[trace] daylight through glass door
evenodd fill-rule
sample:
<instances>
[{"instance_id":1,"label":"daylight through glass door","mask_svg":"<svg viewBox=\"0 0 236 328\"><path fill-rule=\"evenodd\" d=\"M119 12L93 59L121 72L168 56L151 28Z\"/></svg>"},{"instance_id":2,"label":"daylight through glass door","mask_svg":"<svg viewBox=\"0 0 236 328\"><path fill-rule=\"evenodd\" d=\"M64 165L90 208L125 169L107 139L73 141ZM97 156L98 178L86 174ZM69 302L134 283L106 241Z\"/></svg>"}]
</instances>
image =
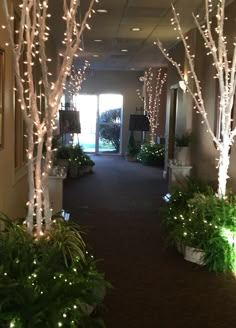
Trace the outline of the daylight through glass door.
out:
<instances>
[{"instance_id":1,"label":"daylight through glass door","mask_svg":"<svg viewBox=\"0 0 236 328\"><path fill-rule=\"evenodd\" d=\"M99 134L98 143L98 149L99 153L120 153L120 145L121 125L121 121L123 102L123 96L118 94L100 94L99 97L99 106L98 129L98 136Z\"/></svg>"},{"instance_id":2,"label":"daylight through glass door","mask_svg":"<svg viewBox=\"0 0 236 328\"><path fill-rule=\"evenodd\" d=\"M76 101L76 108L80 113L81 132L78 136L78 141L85 152L116 154L120 153L120 147L123 101L123 96L119 94L101 94L99 95L78 95Z\"/></svg>"}]
</instances>

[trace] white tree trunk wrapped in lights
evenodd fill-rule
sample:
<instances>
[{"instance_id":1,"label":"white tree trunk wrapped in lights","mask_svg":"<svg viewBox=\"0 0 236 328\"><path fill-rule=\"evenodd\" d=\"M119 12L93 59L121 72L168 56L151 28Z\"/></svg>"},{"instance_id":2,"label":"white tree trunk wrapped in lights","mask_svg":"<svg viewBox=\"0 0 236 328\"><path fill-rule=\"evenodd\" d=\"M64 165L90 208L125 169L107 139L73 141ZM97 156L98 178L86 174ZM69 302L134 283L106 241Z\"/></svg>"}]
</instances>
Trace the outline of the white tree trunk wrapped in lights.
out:
<instances>
[{"instance_id":1,"label":"white tree trunk wrapped in lights","mask_svg":"<svg viewBox=\"0 0 236 328\"><path fill-rule=\"evenodd\" d=\"M156 74L156 69L150 68L145 70L144 79L145 86L146 90L146 96L144 101L145 108L150 125L150 141L152 144L156 143L157 130L159 123L159 114L161 99L162 90L167 78L167 74L162 72L164 71L160 67Z\"/></svg>"},{"instance_id":2,"label":"white tree trunk wrapped in lights","mask_svg":"<svg viewBox=\"0 0 236 328\"><path fill-rule=\"evenodd\" d=\"M219 0L217 5L216 22L216 26L213 31L212 17L213 5L211 0L205 0L205 23L201 24L198 16L193 15L197 27L204 41L205 46L212 59L212 63L216 72L214 79L217 79L219 84L219 108L220 130L219 136L215 134L208 120L207 111L203 97L201 88L201 84L195 70L194 61L194 56L187 41L188 37L184 35L181 28L179 15L172 5L174 17L172 23L178 32L184 46L189 67L188 76L194 81L192 88L181 68L181 65L174 60L162 46L159 40L158 45L163 54L170 63L175 66L181 78L184 82L187 90L193 99L196 111L202 115L202 123L206 123L207 131L211 136L216 146L219 153L218 166L218 195L221 199L226 196L226 190L230 160L230 148L233 144L236 133L236 128L232 128L232 115L236 85L236 42L232 45L233 49L233 55L230 61L228 54L227 41L224 32L224 22L227 18L225 15L225 0Z\"/></svg>"},{"instance_id":3,"label":"white tree trunk wrapped in lights","mask_svg":"<svg viewBox=\"0 0 236 328\"><path fill-rule=\"evenodd\" d=\"M91 0L87 10L80 24L77 22L80 0L63 0L64 14L63 19L65 20L66 28L64 35L64 51L59 55L63 58L55 82L50 81L50 73L48 69L48 62L52 60L46 55L46 44L50 31L47 25L47 18L51 17L48 11L48 0L22 0L20 6L20 25L18 30L14 32L14 18L10 14L9 5L7 0L2 0L2 7L5 14L7 26L1 26L8 29L11 48L13 52L14 68L16 79L16 86L18 94L18 98L26 125L28 141L27 157L29 196L28 203L27 226L31 234L36 226L35 232L38 238L42 233L43 224L45 224L46 229L50 226L52 210L51 211L50 204L47 180L52 161L52 145L53 131L55 127L55 119L63 92L67 76L70 74L71 67L74 56L76 56L80 45L82 32L88 26L87 21L91 15L93 5L96 0ZM38 82L44 87L45 108L41 112L38 103L38 98L33 67L39 65L41 72L41 80ZM44 164L42 166L43 150L44 142L46 147L46 152L44 156ZM24 72L22 72L21 66L24 62Z\"/></svg>"}]
</instances>

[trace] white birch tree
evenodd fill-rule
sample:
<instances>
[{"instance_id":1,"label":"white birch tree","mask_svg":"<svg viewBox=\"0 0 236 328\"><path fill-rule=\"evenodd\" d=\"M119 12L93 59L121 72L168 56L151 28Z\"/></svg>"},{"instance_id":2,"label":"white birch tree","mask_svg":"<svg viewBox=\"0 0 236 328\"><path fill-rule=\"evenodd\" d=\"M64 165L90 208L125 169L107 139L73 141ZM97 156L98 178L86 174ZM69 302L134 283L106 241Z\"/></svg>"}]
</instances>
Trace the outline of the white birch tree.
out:
<instances>
[{"instance_id":1,"label":"white birch tree","mask_svg":"<svg viewBox=\"0 0 236 328\"><path fill-rule=\"evenodd\" d=\"M197 75L195 68L195 55L191 53L190 47L188 43L188 37L184 35L180 22L180 18L173 5L172 7L174 16L172 22L178 32L184 46L185 52L189 67L188 77L192 78L190 84L185 77L180 64L175 61L163 47L159 39L157 43L162 53L171 64L176 67L180 77L184 81L186 88L193 100L196 110L203 118L202 122L206 124L207 131L213 140L217 148L219 154L218 163L218 196L222 198L226 197L226 190L230 160L230 148L233 144L236 133L236 128L232 128L232 113L236 87L236 41L232 45L227 44L227 39L224 33L224 23L227 18L225 15L225 0L218 0L215 18L216 22L215 28L213 22L214 15L212 15L213 9L213 5L212 0L205 0L205 21L202 25L198 16L193 15L196 26L202 37L208 53L212 59L212 63L216 72L214 78L217 79L219 86L219 105L218 112L220 123L220 131L219 135L216 134L208 119L207 110L202 92L201 83ZM232 46L233 54L230 60L229 56L229 46Z\"/></svg>"},{"instance_id":2,"label":"white birch tree","mask_svg":"<svg viewBox=\"0 0 236 328\"><path fill-rule=\"evenodd\" d=\"M7 28L9 33L9 42L12 49L14 70L15 74L18 98L27 130L28 143L27 156L28 178L28 201L27 226L30 233L34 231L38 239L43 233L43 226L47 229L50 227L52 211L50 207L49 195L47 182L49 172L52 162L52 145L53 131L55 127L55 119L58 109L67 77L70 73L72 62L80 47L81 37L84 30L88 25L87 20L91 16L93 4L96 0L90 0L87 10L80 23L77 20L80 2L79 0L63 0L63 7L64 11L63 18L65 20L64 49L61 55L62 61L55 80L51 82L50 74L48 64L52 60L47 56L46 45L50 31L47 25L47 19L51 16L48 12L48 0L22 0L20 7L20 22L18 31L14 31L14 18L11 14L10 2L7 0L2 0L2 8L5 14L6 20L6 25L2 28ZM43 87L45 108L41 111L38 104L37 86L35 84L35 76L33 67L37 65L40 67L41 75L41 80L37 82ZM42 161L43 155L43 146L45 142L46 150L44 161ZM23 73L21 67L24 62L24 66Z\"/></svg>"},{"instance_id":3,"label":"white birch tree","mask_svg":"<svg viewBox=\"0 0 236 328\"><path fill-rule=\"evenodd\" d=\"M167 74L163 72L162 67L157 70L152 68L145 69L144 80L146 91L146 95L144 100L144 104L150 126L150 140L151 144L156 144L157 129L159 124L159 113L161 102L161 96L164 84L166 83Z\"/></svg>"}]
</instances>

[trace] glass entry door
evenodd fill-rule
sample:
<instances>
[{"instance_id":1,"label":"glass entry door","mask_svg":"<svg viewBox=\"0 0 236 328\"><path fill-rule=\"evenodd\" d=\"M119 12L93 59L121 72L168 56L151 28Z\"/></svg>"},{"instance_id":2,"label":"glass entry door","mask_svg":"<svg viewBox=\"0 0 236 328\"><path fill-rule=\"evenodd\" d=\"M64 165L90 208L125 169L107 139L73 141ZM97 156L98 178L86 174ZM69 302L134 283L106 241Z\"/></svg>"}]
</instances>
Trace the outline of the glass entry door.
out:
<instances>
[{"instance_id":1,"label":"glass entry door","mask_svg":"<svg viewBox=\"0 0 236 328\"><path fill-rule=\"evenodd\" d=\"M81 132L78 136L78 141L81 146L82 146L84 151L87 152L95 152L96 150L96 133L97 111L97 96L95 95L78 95L76 101L76 108L79 112L80 114L80 118Z\"/></svg>"},{"instance_id":2,"label":"glass entry door","mask_svg":"<svg viewBox=\"0 0 236 328\"><path fill-rule=\"evenodd\" d=\"M123 96L118 94L101 94L99 95L78 95L76 101L76 107L80 114L81 133L78 136L78 140L84 151L87 152L103 153L116 154L120 153L120 143L123 102Z\"/></svg>"},{"instance_id":3,"label":"glass entry door","mask_svg":"<svg viewBox=\"0 0 236 328\"><path fill-rule=\"evenodd\" d=\"M99 106L98 129L98 149L99 153L120 153L120 147L121 125L121 119L123 103L123 96L116 94L100 94L99 97Z\"/></svg>"}]
</instances>

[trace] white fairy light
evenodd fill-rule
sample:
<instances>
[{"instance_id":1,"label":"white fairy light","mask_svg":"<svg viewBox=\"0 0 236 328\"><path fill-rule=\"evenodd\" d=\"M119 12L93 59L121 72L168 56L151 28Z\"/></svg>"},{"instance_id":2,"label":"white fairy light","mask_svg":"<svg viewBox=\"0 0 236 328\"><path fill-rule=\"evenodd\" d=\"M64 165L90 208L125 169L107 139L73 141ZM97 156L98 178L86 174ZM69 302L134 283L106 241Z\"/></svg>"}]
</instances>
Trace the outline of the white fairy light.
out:
<instances>
[{"instance_id":1,"label":"white fairy light","mask_svg":"<svg viewBox=\"0 0 236 328\"><path fill-rule=\"evenodd\" d=\"M70 101L73 105L74 109L75 107L75 106L74 102L76 97L79 93L80 92L83 81L86 79L86 72L90 65L88 61L85 61L82 70L81 68L77 69L73 66L72 66L69 78L67 91L68 91Z\"/></svg>"},{"instance_id":2,"label":"white fairy light","mask_svg":"<svg viewBox=\"0 0 236 328\"><path fill-rule=\"evenodd\" d=\"M159 125L159 114L161 102L161 96L164 84L165 84L167 78L167 74L162 72L164 71L160 67L157 72L153 68L149 68L145 70L144 78L146 90L145 105L145 110L147 111L147 115L150 125L150 142L154 144L157 134L157 129Z\"/></svg>"}]
</instances>

